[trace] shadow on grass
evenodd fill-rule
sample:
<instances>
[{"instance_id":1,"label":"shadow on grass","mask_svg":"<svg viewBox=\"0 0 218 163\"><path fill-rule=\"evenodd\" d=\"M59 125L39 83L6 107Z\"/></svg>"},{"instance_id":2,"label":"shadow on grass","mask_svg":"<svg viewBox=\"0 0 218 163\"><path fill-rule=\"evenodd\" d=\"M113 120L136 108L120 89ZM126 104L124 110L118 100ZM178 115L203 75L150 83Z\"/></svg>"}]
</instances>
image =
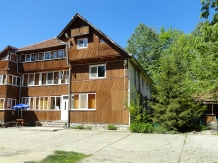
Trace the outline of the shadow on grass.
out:
<instances>
[{"instance_id":1,"label":"shadow on grass","mask_svg":"<svg viewBox=\"0 0 218 163\"><path fill-rule=\"evenodd\" d=\"M81 153L73 152L59 151L55 151L54 154L48 156L44 159L41 161L33 161L23 162L26 163L63 163L61 162L74 163L79 162L81 160L90 156L92 155L86 155Z\"/></svg>"}]
</instances>

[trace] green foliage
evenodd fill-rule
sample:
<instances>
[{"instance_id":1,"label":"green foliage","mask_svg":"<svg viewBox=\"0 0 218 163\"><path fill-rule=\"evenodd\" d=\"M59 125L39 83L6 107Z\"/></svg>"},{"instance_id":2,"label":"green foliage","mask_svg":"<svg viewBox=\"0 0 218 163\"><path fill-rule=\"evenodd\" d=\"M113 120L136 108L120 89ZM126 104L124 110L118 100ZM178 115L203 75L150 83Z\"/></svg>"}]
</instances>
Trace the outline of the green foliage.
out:
<instances>
[{"instance_id":1,"label":"green foliage","mask_svg":"<svg viewBox=\"0 0 218 163\"><path fill-rule=\"evenodd\" d=\"M115 125L111 124L110 124L106 127L108 127L108 130L117 130L117 127Z\"/></svg>"},{"instance_id":2,"label":"green foliage","mask_svg":"<svg viewBox=\"0 0 218 163\"><path fill-rule=\"evenodd\" d=\"M55 151L55 153L46 157L46 158L41 161L37 162L36 161L24 162L27 163L49 163L47 162L56 163L60 163L65 162L72 163L76 163L87 157L91 156L90 155L86 155L81 153L73 152L57 151Z\"/></svg>"},{"instance_id":3,"label":"green foliage","mask_svg":"<svg viewBox=\"0 0 218 163\"><path fill-rule=\"evenodd\" d=\"M211 12L214 13L213 18L211 22L212 25L218 22L218 15L217 10L218 12L218 0L201 0L202 7L201 10L202 12L200 16L202 18L208 19L210 15Z\"/></svg>"},{"instance_id":4,"label":"green foliage","mask_svg":"<svg viewBox=\"0 0 218 163\"><path fill-rule=\"evenodd\" d=\"M159 125L158 126L154 126L154 133L163 134L165 134L167 131L168 130L163 127Z\"/></svg>"},{"instance_id":5,"label":"green foliage","mask_svg":"<svg viewBox=\"0 0 218 163\"><path fill-rule=\"evenodd\" d=\"M87 128L81 125L79 125L77 126L69 127L73 129L78 129L83 130Z\"/></svg>"},{"instance_id":6,"label":"green foliage","mask_svg":"<svg viewBox=\"0 0 218 163\"><path fill-rule=\"evenodd\" d=\"M131 132L140 133L152 133L154 128L153 129L153 125L148 123L138 122L133 122L135 123L131 123L130 126L130 130Z\"/></svg>"}]
</instances>

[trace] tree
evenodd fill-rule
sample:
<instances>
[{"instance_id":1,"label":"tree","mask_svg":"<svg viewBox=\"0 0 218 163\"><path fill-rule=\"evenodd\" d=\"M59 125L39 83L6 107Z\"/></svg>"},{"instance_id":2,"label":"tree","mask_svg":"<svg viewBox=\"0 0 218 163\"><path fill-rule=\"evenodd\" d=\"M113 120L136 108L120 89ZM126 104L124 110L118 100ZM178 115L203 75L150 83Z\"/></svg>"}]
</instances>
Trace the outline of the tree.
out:
<instances>
[{"instance_id":1,"label":"tree","mask_svg":"<svg viewBox=\"0 0 218 163\"><path fill-rule=\"evenodd\" d=\"M149 74L151 74L152 69L156 64L156 62L159 58L159 54L157 50L158 44L158 36L154 30L141 23L137 26L134 32L131 36L129 40L128 38L126 50L134 56L139 62L142 66L148 73Z\"/></svg>"},{"instance_id":2,"label":"tree","mask_svg":"<svg viewBox=\"0 0 218 163\"><path fill-rule=\"evenodd\" d=\"M190 61L190 56L192 49L191 43L192 43L190 36L182 35L179 38L179 39L171 43L170 47L163 52L165 53L160 59L160 63L159 70L157 74L155 74L156 82L154 86L155 92L153 95L154 102L149 103L153 109L153 122L159 124L164 127L168 130L181 130L185 128L194 128L194 122L201 117L204 111L204 107L202 107L194 101L193 97L193 93L190 88L191 88L189 75Z\"/></svg>"},{"instance_id":3,"label":"tree","mask_svg":"<svg viewBox=\"0 0 218 163\"><path fill-rule=\"evenodd\" d=\"M214 24L218 22L218 12L217 14L218 8L218 0L201 0L202 7L201 10L202 12L200 16L202 18L208 19L210 15L211 12L210 9L214 9L214 10L215 14L214 12L213 18L211 22L211 24Z\"/></svg>"},{"instance_id":4,"label":"tree","mask_svg":"<svg viewBox=\"0 0 218 163\"><path fill-rule=\"evenodd\" d=\"M218 86L218 33L218 22L213 25L212 25L207 22L205 22L202 26L201 30L200 28L201 35L196 37L194 45L195 51L193 54L194 58L191 65L191 70L192 76L194 80L193 84L192 84L195 89L195 92L200 96L207 96L206 98L210 97L213 98L217 98Z\"/></svg>"}]
</instances>

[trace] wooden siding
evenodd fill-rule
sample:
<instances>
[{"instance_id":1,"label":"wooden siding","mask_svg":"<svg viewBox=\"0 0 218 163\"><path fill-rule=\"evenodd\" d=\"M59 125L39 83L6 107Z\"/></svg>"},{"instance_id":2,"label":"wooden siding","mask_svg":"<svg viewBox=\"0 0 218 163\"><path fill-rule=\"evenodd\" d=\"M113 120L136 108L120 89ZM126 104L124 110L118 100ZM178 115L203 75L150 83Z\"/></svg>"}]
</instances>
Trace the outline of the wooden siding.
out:
<instances>
[{"instance_id":1,"label":"wooden siding","mask_svg":"<svg viewBox=\"0 0 218 163\"><path fill-rule=\"evenodd\" d=\"M8 85L7 88L7 98L11 98L18 99L19 97L19 91L20 87L16 86Z\"/></svg>"},{"instance_id":2,"label":"wooden siding","mask_svg":"<svg viewBox=\"0 0 218 163\"><path fill-rule=\"evenodd\" d=\"M0 110L0 121L15 121L18 117L18 112L15 110Z\"/></svg>"},{"instance_id":3,"label":"wooden siding","mask_svg":"<svg viewBox=\"0 0 218 163\"><path fill-rule=\"evenodd\" d=\"M0 121L4 121L4 117L5 111L4 110L0 110Z\"/></svg>"},{"instance_id":4,"label":"wooden siding","mask_svg":"<svg viewBox=\"0 0 218 163\"><path fill-rule=\"evenodd\" d=\"M24 72L31 72L31 71L33 72L47 70L55 70L68 69L67 64L65 59L59 59L61 60L56 60L40 61L24 63L19 63L19 71Z\"/></svg>"},{"instance_id":5,"label":"wooden siding","mask_svg":"<svg viewBox=\"0 0 218 163\"><path fill-rule=\"evenodd\" d=\"M71 71L72 73L71 80L74 81L89 80L89 65L104 64L106 64L106 79L115 78L119 78L124 76L123 62L121 59L120 61L106 62L92 63L81 65L72 65L72 69ZM89 81L95 81L93 79Z\"/></svg>"},{"instance_id":6,"label":"wooden siding","mask_svg":"<svg viewBox=\"0 0 218 163\"><path fill-rule=\"evenodd\" d=\"M22 112L22 116L25 120L34 121L47 121L60 120L61 118L61 111L39 111L29 110L25 110Z\"/></svg>"},{"instance_id":7,"label":"wooden siding","mask_svg":"<svg viewBox=\"0 0 218 163\"><path fill-rule=\"evenodd\" d=\"M120 111L121 110L117 111L70 111L70 122L73 123L85 123L102 124L128 124L129 122L129 115L128 110L124 110Z\"/></svg>"},{"instance_id":8,"label":"wooden siding","mask_svg":"<svg viewBox=\"0 0 218 163\"><path fill-rule=\"evenodd\" d=\"M7 87L6 85L0 85L0 98L5 98Z\"/></svg>"},{"instance_id":9,"label":"wooden siding","mask_svg":"<svg viewBox=\"0 0 218 163\"><path fill-rule=\"evenodd\" d=\"M72 29L71 30L71 37L72 37L85 34L89 34L89 26L83 26L83 27Z\"/></svg>"},{"instance_id":10,"label":"wooden siding","mask_svg":"<svg viewBox=\"0 0 218 163\"><path fill-rule=\"evenodd\" d=\"M8 62L10 61L6 60L0 60L0 69L7 69L8 67Z\"/></svg>"},{"instance_id":11,"label":"wooden siding","mask_svg":"<svg viewBox=\"0 0 218 163\"><path fill-rule=\"evenodd\" d=\"M26 87L22 87L22 97L35 96L51 96L68 94L68 85L51 85L49 86L38 86Z\"/></svg>"}]
</instances>

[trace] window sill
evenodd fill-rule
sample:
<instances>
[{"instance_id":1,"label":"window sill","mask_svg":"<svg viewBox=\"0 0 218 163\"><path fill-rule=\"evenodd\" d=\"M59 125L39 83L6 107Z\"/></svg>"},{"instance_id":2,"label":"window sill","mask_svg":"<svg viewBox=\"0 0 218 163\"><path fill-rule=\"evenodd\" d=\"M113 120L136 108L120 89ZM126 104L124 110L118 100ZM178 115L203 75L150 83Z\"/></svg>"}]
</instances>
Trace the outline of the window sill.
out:
<instances>
[{"instance_id":1,"label":"window sill","mask_svg":"<svg viewBox=\"0 0 218 163\"><path fill-rule=\"evenodd\" d=\"M96 109L70 109L70 111L96 111Z\"/></svg>"}]
</instances>

